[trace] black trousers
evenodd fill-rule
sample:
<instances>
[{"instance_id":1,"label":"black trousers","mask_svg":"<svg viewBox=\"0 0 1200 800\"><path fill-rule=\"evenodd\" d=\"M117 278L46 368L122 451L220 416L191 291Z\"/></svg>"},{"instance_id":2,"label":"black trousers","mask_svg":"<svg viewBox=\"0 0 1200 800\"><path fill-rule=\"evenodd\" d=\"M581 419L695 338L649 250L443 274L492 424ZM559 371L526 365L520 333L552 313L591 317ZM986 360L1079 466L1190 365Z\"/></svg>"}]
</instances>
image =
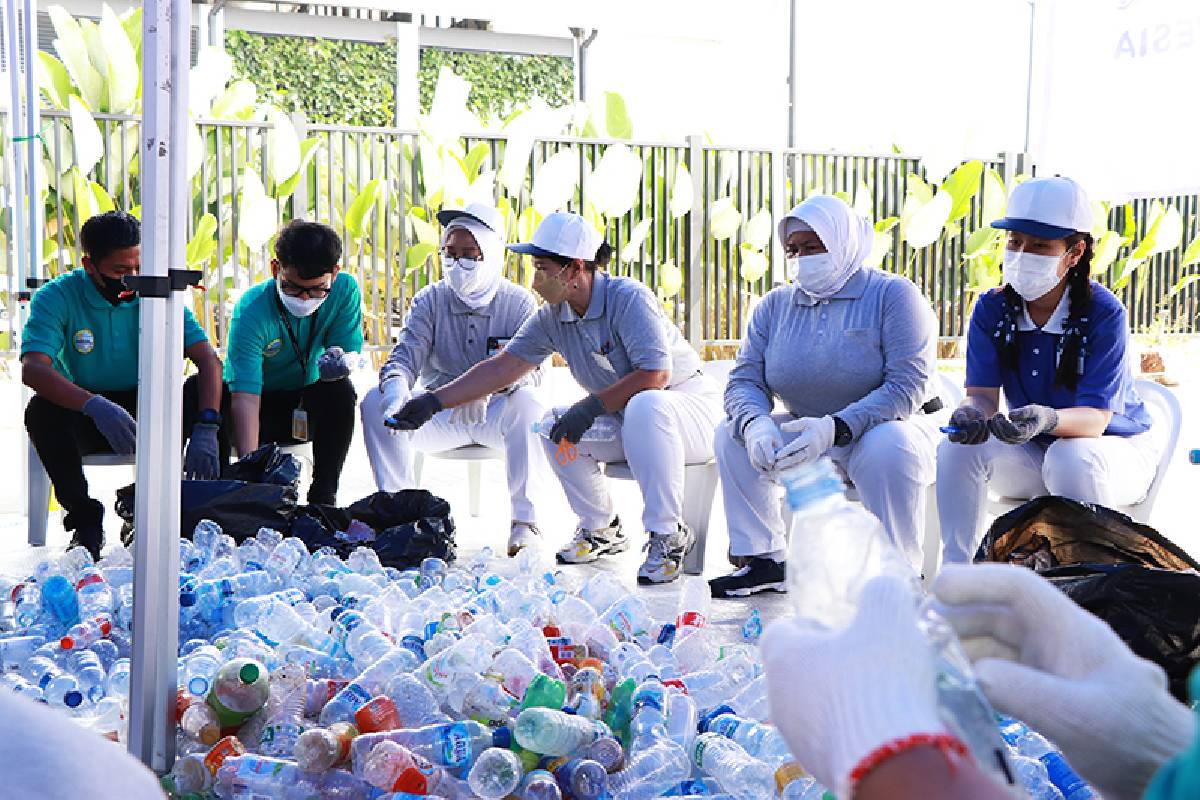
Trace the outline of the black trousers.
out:
<instances>
[{"instance_id":1,"label":"black trousers","mask_svg":"<svg viewBox=\"0 0 1200 800\"><path fill-rule=\"evenodd\" d=\"M357 395L349 378L334 381L318 381L296 390L263 392L261 396L259 443L298 444L292 436L293 410L302 405L307 414L309 439L313 446L313 478L308 495L308 502L334 505L341 473L352 440L357 412Z\"/></svg>"},{"instance_id":2,"label":"black trousers","mask_svg":"<svg viewBox=\"0 0 1200 800\"><path fill-rule=\"evenodd\" d=\"M30 439L50 479L59 503L67 513L63 525L68 530L100 526L104 513L104 505L90 496L82 461L84 456L102 453L112 453L112 449L91 418L81 412L72 411L35 394L28 404L25 413L25 424ZM197 376L192 375L185 383L183 390L183 434L185 441L199 413L199 389ZM136 418L137 412L137 389L97 393L122 407ZM228 462L230 447L227 427L223 424L218 432L219 458L222 465ZM228 392L223 400L222 416L228 418Z\"/></svg>"}]
</instances>

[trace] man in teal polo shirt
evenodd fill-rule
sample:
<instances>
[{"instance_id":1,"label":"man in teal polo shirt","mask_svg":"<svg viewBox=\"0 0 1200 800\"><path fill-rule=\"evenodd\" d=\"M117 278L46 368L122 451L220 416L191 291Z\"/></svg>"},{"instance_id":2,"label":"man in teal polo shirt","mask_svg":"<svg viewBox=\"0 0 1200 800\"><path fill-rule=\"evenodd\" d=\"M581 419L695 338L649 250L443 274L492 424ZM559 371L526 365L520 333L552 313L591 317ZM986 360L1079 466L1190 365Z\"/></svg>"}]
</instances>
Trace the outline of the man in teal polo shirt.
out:
<instances>
[{"instance_id":1,"label":"man in teal polo shirt","mask_svg":"<svg viewBox=\"0 0 1200 800\"><path fill-rule=\"evenodd\" d=\"M25 410L27 432L50 478L60 505L67 511L63 526L73 532L72 546L83 545L98 559L103 540L103 504L90 497L82 466L82 456L100 452L132 454L135 447L139 349L139 300L127 291L121 279L140 270L140 222L127 213L113 211L90 218L80 229L83 268L61 275L35 292L21 341L22 381L36 393ZM184 308L184 352L199 371L184 386L184 431L190 434L184 461L185 475L204 479L217 478L230 449L221 427L221 363L191 312Z\"/></svg>"},{"instance_id":2,"label":"man in teal polo shirt","mask_svg":"<svg viewBox=\"0 0 1200 800\"><path fill-rule=\"evenodd\" d=\"M235 440L240 453L248 453L265 443L313 443L314 467L308 502L335 505L340 475L353 435L358 398L349 378L350 369L346 353L359 352L364 342L360 290L352 276L339 273L342 245L332 228L316 222L293 220L282 228L275 243L275 258L271 263L273 278L247 290L237 303L231 321L225 377L232 395L231 405Z\"/></svg>"}]
</instances>

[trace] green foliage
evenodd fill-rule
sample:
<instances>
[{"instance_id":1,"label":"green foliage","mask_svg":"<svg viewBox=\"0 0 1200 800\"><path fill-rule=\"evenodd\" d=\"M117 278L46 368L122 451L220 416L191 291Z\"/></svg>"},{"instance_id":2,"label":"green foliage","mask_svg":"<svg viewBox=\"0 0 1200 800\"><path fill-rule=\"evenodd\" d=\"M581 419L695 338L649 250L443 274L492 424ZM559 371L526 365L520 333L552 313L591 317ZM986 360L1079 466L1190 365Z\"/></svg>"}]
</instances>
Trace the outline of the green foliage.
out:
<instances>
[{"instance_id":1,"label":"green foliage","mask_svg":"<svg viewBox=\"0 0 1200 800\"><path fill-rule=\"evenodd\" d=\"M497 53L485 53L431 49L424 49L420 56L419 83L421 112L426 114L430 110L440 68L445 66L470 83L472 88L468 100L468 108L482 119L496 118L506 120L516 111L528 105L535 95L541 97L550 107L559 107L573 103L574 93L573 67L570 59L551 56L520 56Z\"/></svg>"},{"instance_id":2,"label":"green foliage","mask_svg":"<svg viewBox=\"0 0 1200 800\"><path fill-rule=\"evenodd\" d=\"M394 43L381 44L291 36L269 36L230 29L226 34L226 49L233 58L235 75L251 81L268 100L288 112L301 111L313 122L371 126L391 126L395 117L395 79L396 49Z\"/></svg>"}]
</instances>

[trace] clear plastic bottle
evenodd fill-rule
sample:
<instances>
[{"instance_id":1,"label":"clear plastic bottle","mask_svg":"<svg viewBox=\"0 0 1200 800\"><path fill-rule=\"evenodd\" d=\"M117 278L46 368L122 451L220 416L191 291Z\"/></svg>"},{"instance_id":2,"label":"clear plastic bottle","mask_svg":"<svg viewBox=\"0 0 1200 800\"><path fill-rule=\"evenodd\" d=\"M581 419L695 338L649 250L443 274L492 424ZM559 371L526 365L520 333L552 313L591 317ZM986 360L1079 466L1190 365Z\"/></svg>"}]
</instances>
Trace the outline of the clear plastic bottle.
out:
<instances>
[{"instance_id":1,"label":"clear plastic bottle","mask_svg":"<svg viewBox=\"0 0 1200 800\"><path fill-rule=\"evenodd\" d=\"M192 739L210 747L216 744L221 737L221 724L214 709L206 703L200 702L193 702L184 709L179 722L180 727L185 734Z\"/></svg>"},{"instance_id":2,"label":"clear plastic bottle","mask_svg":"<svg viewBox=\"0 0 1200 800\"><path fill-rule=\"evenodd\" d=\"M131 670L130 660L126 658L119 658L109 667L106 685L106 693L110 696L127 699L129 695L129 689Z\"/></svg>"},{"instance_id":3,"label":"clear plastic bottle","mask_svg":"<svg viewBox=\"0 0 1200 800\"><path fill-rule=\"evenodd\" d=\"M362 733L370 733L397 729L401 727L401 719L393 702L387 695L379 695L374 697L355 712L354 719L355 727Z\"/></svg>"},{"instance_id":4,"label":"clear plastic bottle","mask_svg":"<svg viewBox=\"0 0 1200 800\"><path fill-rule=\"evenodd\" d=\"M635 739L654 733L655 729L663 726L666 720L666 687L656 678L652 677L638 686L633 696L633 712L630 724L630 730Z\"/></svg>"},{"instance_id":5,"label":"clear plastic bottle","mask_svg":"<svg viewBox=\"0 0 1200 800\"><path fill-rule=\"evenodd\" d=\"M33 655L38 648L45 644L45 637L38 635L25 635L0 639L0 672L21 670L23 666Z\"/></svg>"},{"instance_id":6,"label":"clear plastic bottle","mask_svg":"<svg viewBox=\"0 0 1200 800\"><path fill-rule=\"evenodd\" d=\"M451 782L451 778L443 768L432 764L426 759L394 741L384 740L376 744L364 759L360 775L368 783L383 790L422 795L437 793L437 787Z\"/></svg>"},{"instance_id":7,"label":"clear plastic bottle","mask_svg":"<svg viewBox=\"0 0 1200 800\"><path fill-rule=\"evenodd\" d=\"M671 739L681 746L685 752L691 752L694 741L697 734L698 710L693 699L684 692L672 689L667 692L666 707L666 730Z\"/></svg>"},{"instance_id":8,"label":"clear plastic bottle","mask_svg":"<svg viewBox=\"0 0 1200 800\"><path fill-rule=\"evenodd\" d=\"M537 769L526 774L515 794L519 800L563 800L562 792L554 776L546 770Z\"/></svg>"},{"instance_id":9,"label":"clear plastic bottle","mask_svg":"<svg viewBox=\"0 0 1200 800\"><path fill-rule=\"evenodd\" d=\"M76 648L85 648L99 641L111 633L113 622L111 616L106 613L90 618L85 618L79 623L71 627L60 640L60 647L64 650L70 650Z\"/></svg>"},{"instance_id":10,"label":"clear plastic bottle","mask_svg":"<svg viewBox=\"0 0 1200 800\"><path fill-rule=\"evenodd\" d=\"M814 778L806 773L799 763L793 761L789 761L777 768L775 772L775 782L780 800L824 800L827 790Z\"/></svg>"},{"instance_id":11,"label":"clear plastic bottle","mask_svg":"<svg viewBox=\"0 0 1200 800\"><path fill-rule=\"evenodd\" d=\"M1099 796L1074 770L1059 751L1054 748L1043 736L1027 729L1016 742L1016 750L1020 755L1039 760L1046 768L1050 782L1060 791L1066 800L1091 800Z\"/></svg>"},{"instance_id":12,"label":"clear plastic bottle","mask_svg":"<svg viewBox=\"0 0 1200 800\"><path fill-rule=\"evenodd\" d=\"M763 626L759 610L755 607L751 612L747 619L743 624L741 631L743 640L750 643L757 643L759 640L763 631Z\"/></svg>"},{"instance_id":13,"label":"clear plastic bottle","mask_svg":"<svg viewBox=\"0 0 1200 800\"><path fill-rule=\"evenodd\" d=\"M351 742L358 733L354 726L347 723L335 723L327 728L311 728L301 732L294 749L295 759L302 770L309 772L323 772L348 759Z\"/></svg>"},{"instance_id":14,"label":"clear plastic bottle","mask_svg":"<svg viewBox=\"0 0 1200 800\"><path fill-rule=\"evenodd\" d=\"M367 620L363 614L355 610L343 608L336 611L333 615L334 626L333 631L334 638L359 665L365 667L397 649L391 640L382 632Z\"/></svg>"},{"instance_id":15,"label":"clear plastic bottle","mask_svg":"<svg viewBox=\"0 0 1200 800\"><path fill-rule=\"evenodd\" d=\"M656 740L648 739L649 745L632 751L628 756L624 769L610 775L608 781L608 790L615 800L647 800L658 797L680 782L687 779L691 773L692 766L685 751L666 736L664 731L662 736Z\"/></svg>"},{"instance_id":16,"label":"clear plastic bottle","mask_svg":"<svg viewBox=\"0 0 1200 800\"><path fill-rule=\"evenodd\" d=\"M66 660L66 665L70 672L76 679L80 691L88 701L94 703L105 697L107 676L98 655L90 649L71 650Z\"/></svg>"},{"instance_id":17,"label":"clear plastic bottle","mask_svg":"<svg viewBox=\"0 0 1200 800\"><path fill-rule=\"evenodd\" d=\"M621 425L614 416L605 414L596 418L592 425L584 433L580 441L589 442L610 442L615 440L621 429ZM532 424L532 432L547 438L558 420L568 409L563 407L554 409L541 420Z\"/></svg>"},{"instance_id":18,"label":"clear plastic bottle","mask_svg":"<svg viewBox=\"0 0 1200 800\"><path fill-rule=\"evenodd\" d=\"M771 797L774 792L774 770L766 764L752 757L738 744L719 734L709 732L698 735L693 747L693 760L701 772L714 778L723 790L743 800Z\"/></svg>"},{"instance_id":19,"label":"clear plastic bottle","mask_svg":"<svg viewBox=\"0 0 1200 800\"><path fill-rule=\"evenodd\" d=\"M1018 783L1030 800L1063 800L1063 794L1051 781L1046 765L1038 759L1017 754L1010 754L1010 762L1014 769Z\"/></svg>"},{"instance_id":20,"label":"clear plastic bottle","mask_svg":"<svg viewBox=\"0 0 1200 800\"><path fill-rule=\"evenodd\" d=\"M307 684L303 668L295 665L288 665L277 670L270 678L270 695L263 713L264 722L259 738L259 752L264 755L280 757L291 757L298 739L303 729L303 714L307 693Z\"/></svg>"},{"instance_id":21,"label":"clear plastic bottle","mask_svg":"<svg viewBox=\"0 0 1200 800\"><path fill-rule=\"evenodd\" d=\"M114 609L115 595L109 584L100 570L94 567L88 567L83 569L76 584L77 599L80 616L86 619L110 614Z\"/></svg>"},{"instance_id":22,"label":"clear plastic bottle","mask_svg":"<svg viewBox=\"0 0 1200 800\"><path fill-rule=\"evenodd\" d=\"M699 628L706 626L711 604L711 590L706 580L698 576L688 576L683 579L680 591L680 599L676 618L677 636L684 636Z\"/></svg>"},{"instance_id":23,"label":"clear plastic bottle","mask_svg":"<svg viewBox=\"0 0 1200 800\"><path fill-rule=\"evenodd\" d=\"M606 796L608 774L602 765L598 762L582 758L572 758L553 768L553 772L562 789L576 800L598 800Z\"/></svg>"},{"instance_id":24,"label":"clear plastic bottle","mask_svg":"<svg viewBox=\"0 0 1200 800\"><path fill-rule=\"evenodd\" d=\"M708 721L705 727L705 732L713 732L726 737L740 745L749 755L762 761L773 767L779 767L792 760L789 748L779 731L774 726L762 723L730 713L724 713Z\"/></svg>"},{"instance_id":25,"label":"clear plastic bottle","mask_svg":"<svg viewBox=\"0 0 1200 800\"><path fill-rule=\"evenodd\" d=\"M75 677L66 673L50 659L44 656L33 656L26 663L23 675L30 683L42 690L44 698L50 705L64 706L70 708L75 708L82 704L84 696Z\"/></svg>"},{"instance_id":26,"label":"clear plastic bottle","mask_svg":"<svg viewBox=\"0 0 1200 800\"><path fill-rule=\"evenodd\" d=\"M14 614L17 624L23 628L27 628L36 624L43 614L40 586L37 582L29 581L18 585L12 591L14 606Z\"/></svg>"},{"instance_id":27,"label":"clear plastic bottle","mask_svg":"<svg viewBox=\"0 0 1200 800\"><path fill-rule=\"evenodd\" d=\"M212 775L204 763L204 756L198 753L186 755L176 760L171 772L176 794L180 796L206 793L212 786Z\"/></svg>"},{"instance_id":28,"label":"clear plastic bottle","mask_svg":"<svg viewBox=\"0 0 1200 800\"><path fill-rule=\"evenodd\" d=\"M336 694L322 710L319 717L321 724L327 726L335 722L351 722L356 712L382 690L384 683L398 671L402 671L411 660L411 653L403 648L393 647L389 653L376 660Z\"/></svg>"},{"instance_id":29,"label":"clear plastic bottle","mask_svg":"<svg viewBox=\"0 0 1200 800\"><path fill-rule=\"evenodd\" d=\"M223 727L238 727L265 705L269 695L269 683L265 667L259 662L245 658L234 658L221 666L217 673L212 690L207 699L208 704L213 707Z\"/></svg>"},{"instance_id":30,"label":"clear plastic bottle","mask_svg":"<svg viewBox=\"0 0 1200 800\"><path fill-rule=\"evenodd\" d=\"M493 746L507 748L512 741L507 729L501 728L494 731L475 721L459 721L426 726L415 729L405 729L361 735L356 738L351 747L351 759L357 775L366 756L374 746L384 741L392 741L439 766L456 770L469 768L480 753Z\"/></svg>"},{"instance_id":31,"label":"clear plastic bottle","mask_svg":"<svg viewBox=\"0 0 1200 800\"><path fill-rule=\"evenodd\" d=\"M74 587L68 579L62 575L51 575L41 584L41 600L43 608L59 625L66 627L74 625L80 621L78 596Z\"/></svg>"},{"instance_id":32,"label":"clear plastic bottle","mask_svg":"<svg viewBox=\"0 0 1200 800\"><path fill-rule=\"evenodd\" d=\"M206 645L198 648L184 658L184 668L181 673L180 682L191 694L200 697L206 696L211 689L218 670L223 660L221 652L215 647L211 645Z\"/></svg>"},{"instance_id":33,"label":"clear plastic bottle","mask_svg":"<svg viewBox=\"0 0 1200 800\"><path fill-rule=\"evenodd\" d=\"M569 755L599 738L612 735L608 726L602 722L572 715L551 708L527 708L518 715L513 730L513 737L521 747L544 755L559 756Z\"/></svg>"},{"instance_id":34,"label":"clear plastic bottle","mask_svg":"<svg viewBox=\"0 0 1200 800\"><path fill-rule=\"evenodd\" d=\"M799 615L832 629L844 628L854 620L863 586L878 575L892 575L911 585L914 607L923 597L915 571L891 542L879 521L862 507L846 501L843 484L831 460L824 458L780 475L792 513L792 555L788 572L789 595ZM983 694L952 629L926 602L921 608L920 624L938 659L938 703L953 732L966 744L979 766L1000 783L1008 786L1012 770L1006 763L1008 752L996 726L994 712ZM738 712L750 716L743 707Z\"/></svg>"},{"instance_id":35,"label":"clear plastic bottle","mask_svg":"<svg viewBox=\"0 0 1200 800\"><path fill-rule=\"evenodd\" d=\"M495 800L506 797L514 791L520 783L523 776L523 768L520 758L510 750L493 747L483 751L469 772L467 780L472 791L477 795L488 800Z\"/></svg>"},{"instance_id":36,"label":"clear plastic bottle","mask_svg":"<svg viewBox=\"0 0 1200 800\"><path fill-rule=\"evenodd\" d=\"M514 648L508 647L497 654L490 667L490 671L501 676L504 688L516 697L523 697L530 683L539 672L533 662L522 652Z\"/></svg>"},{"instance_id":37,"label":"clear plastic bottle","mask_svg":"<svg viewBox=\"0 0 1200 800\"><path fill-rule=\"evenodd\" d=\"M440 712L436 698L426 685L411 673L399 673L390 678L384 688L384 693L391 698L402 721L410 727L419 727L444 721L444 715Z\"/></svg>"}]
</instances>

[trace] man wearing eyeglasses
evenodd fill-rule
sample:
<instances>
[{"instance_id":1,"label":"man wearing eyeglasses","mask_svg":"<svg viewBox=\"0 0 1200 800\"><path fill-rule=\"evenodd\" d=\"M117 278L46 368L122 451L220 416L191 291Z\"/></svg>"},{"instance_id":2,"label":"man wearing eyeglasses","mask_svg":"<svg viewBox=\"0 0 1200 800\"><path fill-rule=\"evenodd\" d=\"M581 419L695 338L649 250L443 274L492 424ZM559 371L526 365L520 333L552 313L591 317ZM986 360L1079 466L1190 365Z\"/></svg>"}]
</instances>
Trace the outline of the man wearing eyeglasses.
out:
<instances>
[{"instance_id":1,"label":"man wearing eyeglasses","mask_svg":"<svg viewBox=\"0 0 1200 800\"><path fill-rule=\"evenodd\" d=\"M333 228L314 222L294 219L281 229L276 240L271 279L247 290L235 306L229 333L225 377L231 391L234 435L237 449L243 455L266 443L295 444L311 440L313 447L313 478L308 494L308 503L335 505L339 478L353 435L357 396L350 380L350 367L346 354L359 352L364 342L360 290L352 275L340 273L341 242Z\"/></svg>"}]
</instances>

